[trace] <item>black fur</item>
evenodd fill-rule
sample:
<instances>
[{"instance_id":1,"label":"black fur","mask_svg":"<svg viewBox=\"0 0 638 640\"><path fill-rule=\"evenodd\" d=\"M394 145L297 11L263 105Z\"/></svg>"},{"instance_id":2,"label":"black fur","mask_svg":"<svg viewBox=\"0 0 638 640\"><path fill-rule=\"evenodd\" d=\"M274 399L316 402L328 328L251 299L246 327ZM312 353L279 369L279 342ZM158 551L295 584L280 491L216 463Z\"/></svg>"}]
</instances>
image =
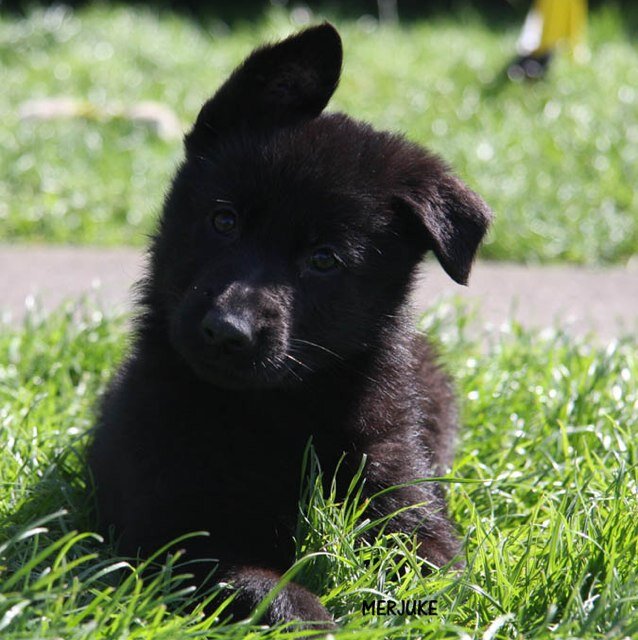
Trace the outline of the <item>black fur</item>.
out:
<instances>
[{"instance_id":1,"label":"black fur","mask_svg":"<svg viewBox=\"0 0 638 640\"><path fill-rule=\"evenodd\" d=\"M186 544L190 558L220 558L218 577L239 587L234 613L246 616L274 585L293 559L292 533L296 521L301 457L310 435L328 477L344 451L350 473L367 454L365 493L370 496L383 488L440 473L451 463L457 421L452 391L428 344L416 334L406 301L422 255L431 249L453 279L465 283L478 245L491 217L484 202L453 176L439 159L397 135L381 132L341 114L320 114L338 83L342 50L337 32L326 23L253 53L203 108L186 141L186 157L175 178L152 247L133 350L106 393L90 455L103 527L114 525L122 553L147 555L184 532L207 529L211 536ZM425 482L391 492L371 503L372 518L420 502L391 520L394 530L417 533L421 555L439 566L453 560L459 547L440 486ZM330 616L312 593L292 583L279 594L265 616L267 622L293 619L330 621Z\"/></svg>"}]
</instances>

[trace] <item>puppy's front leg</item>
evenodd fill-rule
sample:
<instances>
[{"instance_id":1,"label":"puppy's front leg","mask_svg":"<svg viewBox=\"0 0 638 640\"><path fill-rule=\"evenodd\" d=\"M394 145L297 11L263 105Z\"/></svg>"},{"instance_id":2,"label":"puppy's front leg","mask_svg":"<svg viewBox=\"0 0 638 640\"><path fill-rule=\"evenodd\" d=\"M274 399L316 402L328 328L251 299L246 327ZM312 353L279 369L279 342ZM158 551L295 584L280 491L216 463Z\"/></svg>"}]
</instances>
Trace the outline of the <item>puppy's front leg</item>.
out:
<instances>
[{"instance_id":1,"label":"puppy's front leg","mask_svg":"<svg viewBox=\"0 0 638 640\"><path fill-rule=\"evenodd\" d=\"M401 477L400 473L393 475L388 464L376 463L373 457L368 463L368 470L363 495L371 500L368 509L369 517L379 521L379 526L374 529L373 533L383 530L390 532L416 533L418 544L418 555L439 567L456 560L460 547L456 532L447 512L447 503L441 485L434 482L410 483L411 477Z\"/></svg>"},{"instance_id":2,"label":"puppy's front leg","mask_svg":"<svg viewBox=\"0 0 638 640\"><path fill-rule=\"evenodd\" d=\"M334 628L332 617L314 594L293 582L289 582L285 587L278 592L258 622L270 625L283 622L297 620L308 623L307 628L330 630ZM236 619L247 618L252 612L276 586L282 578L275 570L243 565L237 566L221 567L217 576L238 591L228 610Z\"/></svg>"}]
</instances>

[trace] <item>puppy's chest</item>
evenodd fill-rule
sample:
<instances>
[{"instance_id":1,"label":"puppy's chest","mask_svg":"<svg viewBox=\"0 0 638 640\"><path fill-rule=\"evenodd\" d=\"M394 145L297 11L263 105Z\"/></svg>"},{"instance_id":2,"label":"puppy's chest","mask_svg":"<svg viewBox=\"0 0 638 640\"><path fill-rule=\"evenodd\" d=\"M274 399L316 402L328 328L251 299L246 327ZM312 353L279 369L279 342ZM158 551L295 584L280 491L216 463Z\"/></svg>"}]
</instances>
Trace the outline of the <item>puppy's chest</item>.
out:
<instances>
[{"instance_id":1,"label":"puppy's chest","mask_svg":"<svg viewBox=\"0 0 638 640\"><path fill-rule=\"evenodd\" d=\"M240 408L221 405L205 413L200 412L186 413L182 416L180 427L164 433L158 448L164 461L158 461L167 473L163 474L166 483L181 485L185 492L194 492L215 500L236 502L246 500L253 504L296 504L299 493L299 484L304 451L312 432L312 422L302 416L296 417L285 411L279 411L257 404ZM326 440L319 437L319 442ZM322 448L330 449L332 445Z\"/></svg>"}]
</instances>

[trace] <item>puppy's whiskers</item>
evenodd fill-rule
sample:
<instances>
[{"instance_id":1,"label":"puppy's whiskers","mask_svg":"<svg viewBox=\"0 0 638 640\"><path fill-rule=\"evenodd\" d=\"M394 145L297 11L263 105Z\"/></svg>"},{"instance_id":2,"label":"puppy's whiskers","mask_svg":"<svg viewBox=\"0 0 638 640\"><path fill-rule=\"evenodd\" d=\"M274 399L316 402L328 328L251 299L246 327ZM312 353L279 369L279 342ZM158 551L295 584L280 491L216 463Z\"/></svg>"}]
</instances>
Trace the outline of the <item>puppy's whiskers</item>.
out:
<instances>
[{"instance_id":1,"label":"puppy's whiskers","mask_svg":"<svg viewBox=\"0 0 638 640\"><path fill-rule=\"evenodd\" d=\"M312 368L305 363L291 355L290 353L285 353L285 358L292 360L294 362L307 370L311 373L315 372Z\"/></svg>"},{"instance_id":2,"label":"puppy's whiskers","mask_svg":"<svg viewBox=\"0 0 638 640\"><path fill-rule=\"evenodd\" d=\"M287 362L283 361L282 364L286 370L300 382L304 381L303 380L302 378Z\"/></svg>"},{"instance_id":3,"label":"puppy's whiskers","mask_svg":"<svg viewBox=\"0 0 638 640\"><path fill-rule=\"evenodd\" d=\"M344 362L345 358L339 354L321 345L307 340L296 338L291 338L290 341L292 343L297 343L305 345L319 349L340 360Z\"/></svg>"},{"instance_id":4,"label":"puppy's whiskers","mask_svg":"<svg viewBox=\"0 0 638 640\"><path fill-rule=\"evenodd\" d=\"M296 338L290 338L290 344L295 343L319 349L327 353L335 358L339 361L339 365L345 370L360 376L371 382L377 386L378 392L389 397L388 393L384 388L382 383L377 379L365 372L348 364L346 358L339 354L319 344L307 340Z\"/></svg>"}]
</instances>

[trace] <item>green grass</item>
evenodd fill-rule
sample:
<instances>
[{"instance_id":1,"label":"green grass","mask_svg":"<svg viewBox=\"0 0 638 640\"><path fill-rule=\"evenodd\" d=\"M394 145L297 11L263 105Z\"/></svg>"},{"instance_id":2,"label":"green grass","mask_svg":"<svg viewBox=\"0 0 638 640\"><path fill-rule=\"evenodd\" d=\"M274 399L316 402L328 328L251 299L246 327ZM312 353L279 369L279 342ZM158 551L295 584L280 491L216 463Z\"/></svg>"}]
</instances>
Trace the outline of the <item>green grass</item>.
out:
<instances>
[{"instance_id":1,"label":"green grass","mask_svg":"<svg viewBox=\"0 0 638 640\"><path fill-rule=\"evenodd\" d=\"M482 342L469 336L467 313L442 306L424 318L423 327L442 345L449 368L456 373L465 423L454 468L449 478L452 513L465 540L466 570L441 571L424 578L408 537L387 536L368 546L357 541L362 527L355 492L344 504L316 490L317 468L311 463L309 489L299 531L299 553L303 557L297 578L316 590L342 626L336 637L369 640L387 638L626 638L638 636L638 583L635 554L638 543L638 503L637 499L638 359L635 339L597 348L559 333L530 333L514 325ZM82 473L82 457L95 399L126 348L123 319L108 319L95 311L74 311L38 320L33 316L22 329L3 328L0 337L0 633L3 640L130 638L142 640L204 638L290 638L284 629L266 630L247 623L226 624L184 610L189 597L175 565L146 578L93 535ZM432 618L372 617L361 613L361 602L375 594L396 599L437 597L439 614Z\"/></svg>"},{"instance_id":2,"label":"green grass","mask_svg":"<svg viewBox=\"0 0 638 640\"><path fill-rule=\"evenodd\" d=\"M493 207L498 218L483 254L488 258L524 261L568 261L578 263L624 263L638 248L638 202L634 186L638 177L638 49L626 34L622 11L610 8L592 15L590 33L591 61L579 65L564 57L557 59L548 81L534 85L498 84L499 73L512 55L519 24L508 28L485 24L473 13L378 29L369 20L335 19L345 41L344 79L332 105L384 128L402 131L442 154ZM90 6L74 12L66 9L32 10L23 20L0 13L0 63L5 91L0 92L0 149L0 239L105 244L142 244L162 201L162 197L181 152L179 140L164 141L145 128L120 118L103 119L98 111L112 104L126 106L141 100L158 100L175 111L185 126L193 120L202 102L255 44L284 35L295 28L283 9L274 9L255 20L235 23L231 31L213 18L197 23L183 16L139 8ZM87 118L49 122L19 121L18 110L23 101L50 96L69 96L90 102Z\"/></svg>"}]
</instances>

